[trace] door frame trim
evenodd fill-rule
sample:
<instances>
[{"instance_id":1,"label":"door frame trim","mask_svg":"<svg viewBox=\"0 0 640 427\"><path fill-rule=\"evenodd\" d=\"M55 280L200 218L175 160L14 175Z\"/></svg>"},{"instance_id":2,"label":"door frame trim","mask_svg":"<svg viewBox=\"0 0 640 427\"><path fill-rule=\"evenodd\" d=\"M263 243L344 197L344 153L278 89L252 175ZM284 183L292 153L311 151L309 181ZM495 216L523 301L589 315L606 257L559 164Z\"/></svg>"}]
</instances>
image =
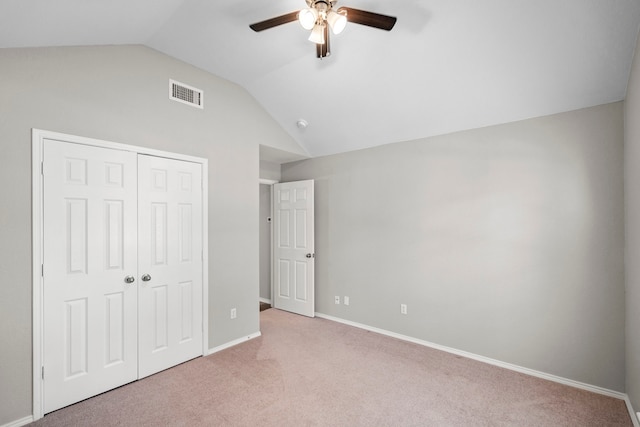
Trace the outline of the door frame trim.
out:
<instances>
[{"instance_id":1,"label":"door frame trim","mask_svg":"<svg viewBox=\"0 0 640 427\"><path fill-rule=\"evenodd\" d=\"M202 317L202 355L206 355L208 351L208 323L209 318L208 301L208 261L209 257L208 250L208 159L136 146L33 128L32 133L32 332L32 348L33 422L44 416L44 390L42 374L44 356L43 335L43 226L44 217L43 212L43 176L42 172L44 140L48 139L110 149L133 152L140 154L192 162L201 164L202 170L202 229L203 237L202 302L203 306Z\"/></svg>"},{"instance_id":2,"label":"door frame trim","mask_svg":"<svg viewBox=\"0 0 640 427\"><path fill-rule=\"evenodd\" d=\"M269 214L272 219L272 221L270 224L270 243L269 241L270 249L270 257L269 261L270 269L269 285L270 289L270 299L269 304L275 308L274 303L273 293L274 275L274 262L273 253L274 247L273 232L273 185L281 182L277 180L259 178L259 184L269 185L270 189L270 203Z\"/></svg>"}]
</instances>

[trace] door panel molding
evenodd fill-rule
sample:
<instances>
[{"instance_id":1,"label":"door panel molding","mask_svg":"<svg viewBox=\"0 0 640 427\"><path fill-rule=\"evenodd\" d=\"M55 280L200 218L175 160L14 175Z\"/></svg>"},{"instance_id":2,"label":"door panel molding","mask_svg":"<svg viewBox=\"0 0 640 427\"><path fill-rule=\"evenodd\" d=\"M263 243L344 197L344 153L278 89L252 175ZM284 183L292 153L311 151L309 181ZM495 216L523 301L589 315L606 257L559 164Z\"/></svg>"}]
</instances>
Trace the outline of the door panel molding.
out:
<instances>
[{"instance_id":1,"label":"door panel molding","mask_svg":"<svg viewBox=\"0 0 640 427\"><path fill-rule=\"evenodd\" d=\"M51 140L104 148L191 162L200 164L202 168L202 303L202 355L208 354L208 222L208 160L203 158L113 142L33 128L32 133L32 322L33 334L32 338L33 406L33 421L43 418L44 412L44 391L43 376L47 374L42 369L44 359L43 312L44 297L43 282L43 257L44 253L43 236L43 165L45 140ZM109 184L119 185L118 165L114 164L105 171ZM82 164L74 164L70 166L68 179L83 180ZM113 247L113 262L117 264L118 257L117 247ZM190 254L195 257L201 254Z\"/></svg>"}]
</instances>

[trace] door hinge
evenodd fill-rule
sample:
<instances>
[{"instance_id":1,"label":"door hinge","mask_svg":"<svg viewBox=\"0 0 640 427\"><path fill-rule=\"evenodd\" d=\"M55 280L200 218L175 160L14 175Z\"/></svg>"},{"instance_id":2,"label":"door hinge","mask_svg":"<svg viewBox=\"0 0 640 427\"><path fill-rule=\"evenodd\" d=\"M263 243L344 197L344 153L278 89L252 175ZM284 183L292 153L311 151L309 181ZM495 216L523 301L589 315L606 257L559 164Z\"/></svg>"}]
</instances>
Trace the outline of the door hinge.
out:
<instances>
[{"instance_id":1,"label":"door hinge","mask_svg":"<svg viewBox=\"0 0 640 427\"><path fill-rule=\"evenodd\" d=\"M41 369L41 377L43 381L44 379L44 366L42 366Z\"/></svg>"},{"instance_id":2,"label":"door hinge","mask_svg":"<svg viewBox=\"0 0 640 427\"><path fill-rule=\"evenodd\" d=\"M41 175L44 175L44 162L41 162Z\"/></svg>"},{"instance_id":3,"label":"door hinge","mask_svg":"<svg viewBox=\"0 0 640 427\"><path fill-rule=\"evenodd\" d=\"M41 277L44 277L44 266L45 265L41 264Z\"/></svg>"}]
</instances>

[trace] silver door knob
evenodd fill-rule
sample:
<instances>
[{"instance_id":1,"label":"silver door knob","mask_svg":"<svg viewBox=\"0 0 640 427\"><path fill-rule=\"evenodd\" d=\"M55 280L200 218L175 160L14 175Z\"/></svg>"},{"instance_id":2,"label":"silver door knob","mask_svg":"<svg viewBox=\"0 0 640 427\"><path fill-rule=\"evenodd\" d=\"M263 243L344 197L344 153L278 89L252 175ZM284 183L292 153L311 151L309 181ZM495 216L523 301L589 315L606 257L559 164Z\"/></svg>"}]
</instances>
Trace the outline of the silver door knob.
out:
<instances>
[{"instance_id":1,"label":"silver door knob","mask_svg":"<svg viewBox=\"0 0 640 427\"><path fill-rule=\"evenodd\" d=\"M305 255L307 257L305 258L310 258L314 257L314 254L309 253Z\"/></svg>"},{"instance_id":2,"label":"silver door knob","mask_svg":"<svg viewBox=\"0 0 640 427\"><path fill-rule=\"evenodd\" d=\"M130 283L129 284L134 282L135 280L135 278L133 276L129 275L130 276L126 276L124 280L126 283Z\"/></svg>"},{"instance_id":3,"label":"silver door knob","mask_svg":"<svg viewBox=\"0 0 640 427\"><path fill-rule=\"evenodd\" d=\"M151 280L151 276L148 274L146 274L141 277L142 281L145 281L146 282Z\"/></svg>"}]
</instances>

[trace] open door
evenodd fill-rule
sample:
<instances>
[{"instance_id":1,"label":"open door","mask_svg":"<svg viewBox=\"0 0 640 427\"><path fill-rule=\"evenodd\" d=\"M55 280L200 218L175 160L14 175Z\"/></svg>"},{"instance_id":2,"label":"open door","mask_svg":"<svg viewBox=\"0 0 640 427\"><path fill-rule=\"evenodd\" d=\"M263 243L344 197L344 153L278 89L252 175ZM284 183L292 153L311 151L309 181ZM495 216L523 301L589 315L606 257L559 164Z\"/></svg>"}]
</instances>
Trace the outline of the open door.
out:
<instances>
[{"instance_id":1,"label":"open door","mask_svg":"<svg viewBox=\"0 0 640 427\"><path fill-rule=\"evenodd\" d=\"M314 266L315 262L314 243L314 180L309 180L277 184L273 186L274 227L273 232L273 275L274 279L272 300L275 308L307 316L314 317L315 310L314 299Z\"/></svg>"}]
</instances>

